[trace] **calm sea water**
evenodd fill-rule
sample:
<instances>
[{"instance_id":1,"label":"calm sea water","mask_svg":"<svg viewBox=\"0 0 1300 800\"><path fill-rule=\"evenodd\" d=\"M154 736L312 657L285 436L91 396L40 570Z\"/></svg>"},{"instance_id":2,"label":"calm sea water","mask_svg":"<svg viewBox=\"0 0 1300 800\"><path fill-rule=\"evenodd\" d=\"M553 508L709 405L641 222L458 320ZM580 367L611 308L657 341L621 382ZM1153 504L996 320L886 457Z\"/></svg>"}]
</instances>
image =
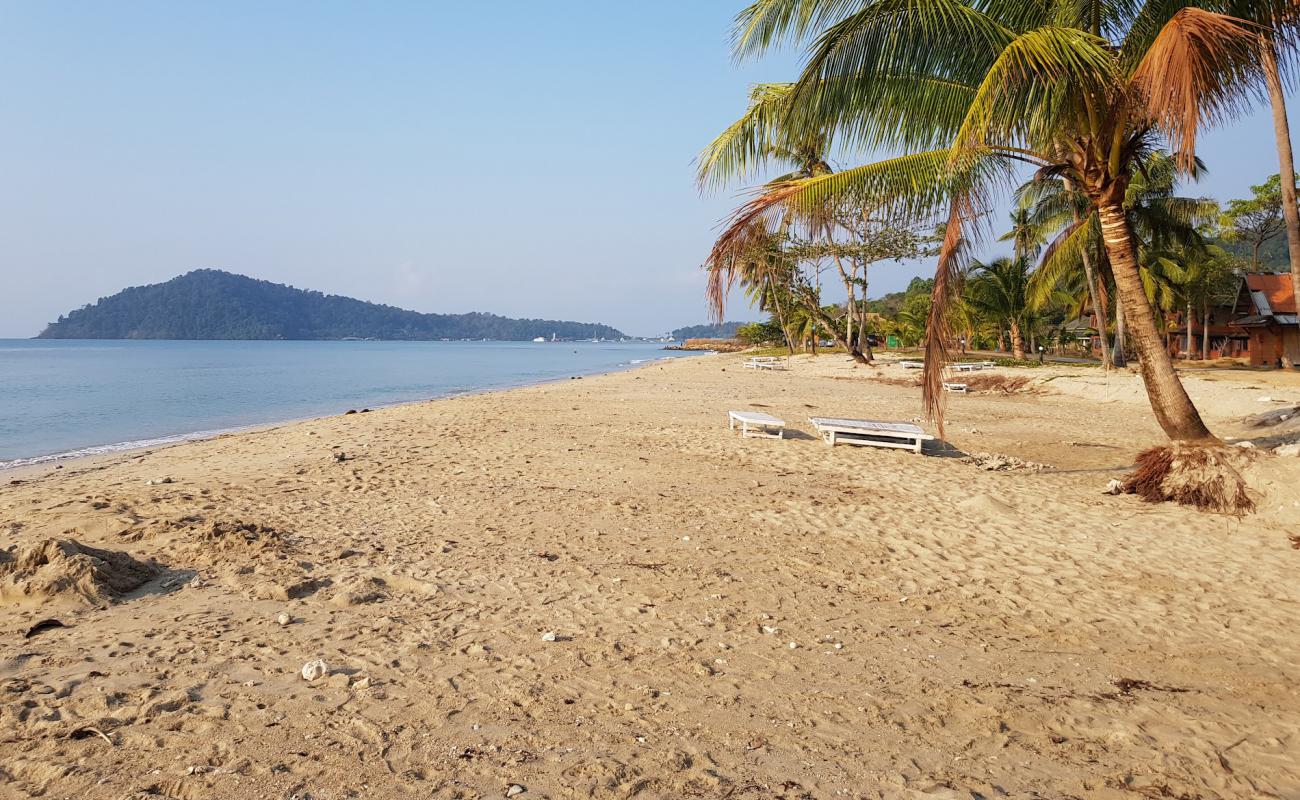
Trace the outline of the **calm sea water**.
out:
<instances>
[{"instance_id":1,"label":"calm sea water","mask_svg":"<svg viewBox=\"0 0 1300 800\"><path fill-rule=\"evenodd\" d=\"M241 427L339 413L343 411L618 370L648 360L689 355L663 350L659 343L371 342L279 342L0 340L0 469L74 455L87 455L192 438Z\"/></svg>"}]
</instances>

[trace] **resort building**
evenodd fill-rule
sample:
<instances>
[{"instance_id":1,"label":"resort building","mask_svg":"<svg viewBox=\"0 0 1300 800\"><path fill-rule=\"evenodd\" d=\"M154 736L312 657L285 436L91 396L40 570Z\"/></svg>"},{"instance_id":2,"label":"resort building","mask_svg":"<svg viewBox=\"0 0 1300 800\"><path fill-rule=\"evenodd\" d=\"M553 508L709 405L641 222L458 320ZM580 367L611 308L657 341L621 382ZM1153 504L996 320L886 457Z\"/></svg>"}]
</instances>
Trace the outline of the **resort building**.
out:
<instances>
[{"instance_id":1,"label":"resort building","mask_svg":"<svg viewBox=\"0 0 1300 800\"><path fill-rule=\"evenodd\" d=\"M1237 316L1231 324L1247 336L1249 360L1252 366L1281 366L1284 356L1291 364L1300 363L1300 330L1297 326L1297 308L1292 277L1289 273L1274 274L1259 273L1245 275L1238 294L1234 310Z\"/></svg>"}]
</instances>

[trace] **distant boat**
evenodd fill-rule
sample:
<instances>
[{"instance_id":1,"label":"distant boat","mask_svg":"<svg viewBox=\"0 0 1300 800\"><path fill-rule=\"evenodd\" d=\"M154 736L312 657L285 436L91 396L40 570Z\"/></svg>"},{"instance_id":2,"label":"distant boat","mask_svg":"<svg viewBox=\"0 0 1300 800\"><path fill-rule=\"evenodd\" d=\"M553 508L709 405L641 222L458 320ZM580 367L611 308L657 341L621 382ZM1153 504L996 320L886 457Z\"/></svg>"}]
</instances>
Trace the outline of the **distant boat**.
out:
<instances>
[{"instance_id":1,"label":"distant boat","mask_svg":"<svg viewBox=\"0 0 1300 800\"><path fill-rule=\"evenodd\" d=\"M532 341L535 343L543 343L547 341L544 337L540 336L535 338Z\"/></svg>"}]
</instances>

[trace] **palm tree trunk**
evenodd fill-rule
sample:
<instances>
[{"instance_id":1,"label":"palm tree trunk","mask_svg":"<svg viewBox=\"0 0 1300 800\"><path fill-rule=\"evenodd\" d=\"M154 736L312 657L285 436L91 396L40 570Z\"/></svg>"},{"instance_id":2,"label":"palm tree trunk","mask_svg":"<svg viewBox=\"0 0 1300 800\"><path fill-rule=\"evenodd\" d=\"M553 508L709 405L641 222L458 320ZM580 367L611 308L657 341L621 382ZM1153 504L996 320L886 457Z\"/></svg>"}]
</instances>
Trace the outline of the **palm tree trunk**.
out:
<instances>
[{"instance_id":1,"label":"palm tree trunk","mask_svg":"<svg viewBox=\"0 0 1300 800\"><path fill-rule=\"evenodd\" d=\"M1209 343L1210 339L1209 334L1209 318L1210 314L1208 301L1204 301L1203 305L1201 318L1202 322L1202 361L1209 361Z\"/></svg>"},{"instance_id":2,"label":"palm tree trunk","mask_svg":"<svg viewBox=\"0 0 1300 800\"><path fill-rule=\"evenodd\" d=\"M1188 360L1192 357L1193 337L1193 309L1191 300L1188 300L1187 305L1186 325L1185 348Z\"/></svg>"},{"instance_id":3,"label":"palm tree trunk","mask_svg":"<svg viewBox=\"0 0 1300 800\"><path fill-rule=\"evenodd\" d=\"M794 355L795 351L793 339L790 331L787 325L785 315L782 309L779 295L776 292L769 275L768 280L769 289L773 300L773 304L776 310L778 321L785 339L789 355Z\"/></svg>"},{"instance_id":4,"label":"palm tree trunk","mask_svg":"<svg viewBox=\"0 0 1300 800\"><path fill-rule=\"evenodd\" d=\"M1112 367L1108 338L1106 330L1106 317L1102 307L1097 278L1093 268L1090 252L1092 242L1088 241L1080 249L1081 256L1093 313L1096 321L1104 371L1109 371ZM1075 187L1073 181L1066 179L1065 183L1067 190L1074 191ZM1073 217L1076 224L1080 221L1080 216L1076 207L1073 211Z\"/></svg>"},{"instance_id":5,"label":"palm tree trunk","mask_svg":"<svg viewBox=\"0 0 1300 800\"><path fill-rule=\"evenodd\" d=\"M1126 355L1126 323L1122 292L1115 300L1116 331L1111 360L1113 365L1117 368L1123 368L1127 366Z\"/></svg>"},{"instance_id":6,"label":"palm tree trunk","mask_svg":"<svg viewBox=\"0 0 1300 800\"><path fill-rule=\"evenodd\" d=\"M1284 93L1277 61L1274 43L1269 33L1262 33L1258 36L1262 62L1271 103L1273 120L1280 167L1280 183L1294 296L1300 299L1300 210L1297 205L1294 163Z\"/></svg>"},{"instance_id":7,"label":"palm tree trunk","mask_svg":"<svg viewBox=\"0 0 1300 800\"><path fill-rule=\"evenodd\" d=\"M1018 322L1014 319L1010 319L1010 329L1012 353L1012 357L1016 360L1024 360L1025 357L1024 344L1020 328Z\"/></svg>"},{"instance_id":8,"label":"palm tree trunk","mask_svg":"<svg viewBox=\"0 0 1300 800\"><path fill-rule=\"evenodd\" d=\"M1116 198L1098 205L1102 235L1113 271L1121 308L1125 310L1133 329L1133 336L1140 361L1140 368L1150 403L1158 423L1169 438L1176 440L1213 440L1213 436L1205 425L1177 375L1167 350L1161 346L1161 338L1142 286L1134 241L1123 207Z\"/></svg>"}]
</instances>

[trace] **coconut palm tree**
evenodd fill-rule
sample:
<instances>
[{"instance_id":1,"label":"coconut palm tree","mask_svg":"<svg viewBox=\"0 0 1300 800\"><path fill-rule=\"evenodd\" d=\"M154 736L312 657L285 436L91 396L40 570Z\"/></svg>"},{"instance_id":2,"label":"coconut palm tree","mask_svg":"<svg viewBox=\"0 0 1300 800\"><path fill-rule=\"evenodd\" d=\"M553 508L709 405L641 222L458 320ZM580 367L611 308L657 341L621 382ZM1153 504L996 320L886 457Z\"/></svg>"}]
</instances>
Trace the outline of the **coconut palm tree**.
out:
<instances>
[{"instance_id":1,"label":"coconut palm tree","mask_svg":"<svg viewBox=\"0 0 1300 800\"><path fill-rule=\"evenodd\" d=\"M994 199L1026 164L1042 175L1060 175L1083 193L1096 215L1119 298L1141 361L1141 371L1156 420L1171 439L1214 441L1175 373L1143 290L1135 236L1123 203L1141 155L1156 134L1171 144L1183 169L1192 168L1197 130L1244 107L1260 72L1255 32L1248 22L1176 0L758 0L737 16L735 50L745 57L792 40L812 40L801 76L791 90L786 126L793 132L835 131L841 142L863 150L889 147L905 154L835 173L782 182L741 206L714 246L715 259L732 247L733 231L759 220L770 226L839 204L887 208L908 219L947 219L926 335L925 406L942 423L941 368L950 345L946 313L960 272Z\"/></svg>"},{"instance_id":2,"label":"coconut palm tree","mask_svg":"<svg viewBox=\"0 0 1300 800\"><path fill-rule=\"evenodd\" d=\"M779 185L789 181L832 173L826 154L830 146L830 133L826 130L795 130L786 125L793 84L759 84L751 88L749 105L744 115L715 138L697 158L697 183L702 190L718 189L736 180L751 178L775 164L790 171L769 181L768 186ZM855 337L851 330L857 307L858 273L866 268L856 259L843 254L852 252L852 248L836 240L835 231L837 225L853 236L860 212L854 211L847 226L843 216L828 211L807 217L814 241L802 242L790 248L792 258L796 263L806 255L816 262L828 257L836 268L845 288L849 313L844 335L839 335L840 327L821 310L820 293L810 285L795 294L810 315L824 325L856 362L871 363L869 344L864 354L865 335ZM721 321L727 292L718 289L735 281L736 260L724 256L708 262L710 308L714 317Z\"/></svg>"},{"instance_id":3,"label":"coconut palm tree","mask_svg":"<svg viewBox=\"0 0 1300 800\"><path fill-rule=\"evenodd\" d=\"M1218 214L1218 205L1211 199L1180 196L1176 193L1180 177L1174 158L1165 153L1150 152L1140 158L1124 199L1124 208L1138 246L1140 274L1145 295L1159 317L1172 309L1159 305L1170 297L1169 281L1161 270L1168 264L1169 254L1205 246L1196 226L1210 223ZM1082 268L1091 290L1095 284L1098 294L1108 284L1110 269L1103 250L1099 220L1087 198L1060 179L1049 178L1032 180L1016 192L1021 205L1029 207L1028 224L1048 232L1060 231L1047 247L1040 268L1035 271L1030 290L1031 308L1041 305L1069 275ZM1103 357L1111 356L1116 364L1123 365L1124 336L1122 311L1116 308L1115 352L1108 353L1103 339ZM1102 253L1098 263L1101 273L1094 282L1090 253ZM1191 177L1199 177L1205 166L1196 160ZM1153 250L1162 252L1164 261L1146 255ZM1100 315L1099 333L1104 334L1105 317Z\"/></svg>"},{"instance_id":4,"label":"coconut palm tree","mask_svg":"<svg viewBox=\"0 0 1300 800\"><path fill-rule=\"evenodd\" d=\"M1002 257L986 264L977 262L965 283L964 299L966 304L978 314L998 323L1009 331L1013 358L1021 361L1025 358L1024 332L1028 329L1030 321L1029 305L1027 292L1030 272L1028 259L1022 257L1010 258Z\"/></svg>"},{"instance_id":5,"label":"coconut palm tree","mask_svg":"<svg viewBox=\"0 0 1300 800\"><path fill-rule=\"evenodd\" d=\"M1284 83L1280 63L1289 56L1294 56L1297 32L1300 27L1300 6L1293 0L1229 0L1223 5L1225 13L1248 19L1257 24L1256 33L1264 82L1271 109L1280 170L1282 203L1288 247L1289 262L1295 296L1300 297L1300 211L1297 207L1296 173L1285 101Z\"/></svg>"}]
</instances>

